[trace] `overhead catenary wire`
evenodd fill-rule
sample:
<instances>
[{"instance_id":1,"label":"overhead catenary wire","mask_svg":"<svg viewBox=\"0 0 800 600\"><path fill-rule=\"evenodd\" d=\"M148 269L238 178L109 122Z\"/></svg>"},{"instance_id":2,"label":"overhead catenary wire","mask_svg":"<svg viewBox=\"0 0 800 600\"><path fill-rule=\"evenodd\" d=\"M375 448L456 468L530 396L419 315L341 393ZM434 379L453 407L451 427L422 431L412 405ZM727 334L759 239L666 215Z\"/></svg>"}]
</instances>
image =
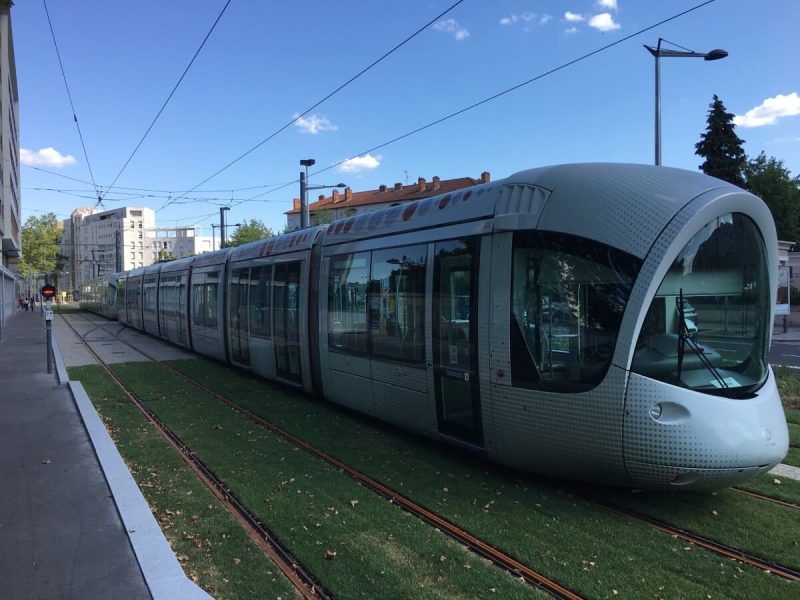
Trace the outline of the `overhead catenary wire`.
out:
<instances>
[{"instance_id":1,"label":"overhead catenary wire","mask_svg":"<svg viewBox=\"0 0 800 600\"><path fill-rule=\"evenodd\" d=\"M256 189L260 189L274 186L277 184L270 183L229 189L190 190L178 190L158 189L134 187L114 186L115 190L127 190L168 194L173 194L189 193L194 190L197 194L206 193L215 193L248 191ZM92 185L92 182L72 177L59 173L30 165L22 165L22 166L47 174L67 179L88 185ZM107 186L107 193L111 186ZM23 188L26 189L36 189L34 188ZM122 193L120 192L110 192L113 193Z\"/></svg>"},{"instance_id":2,"label":"overhead catenary wire","mask_svg":"<svg viewBox=\"0 0 800 600\"><path fill-rule=\"evenodd\" d=\"M342 84L299 114L265 138L190 189L186 193L190 193L217 176L265 144L292 125L366 73L396 51L402 47L444 16L461 4L465 0L457 0L445 10L419 28L414 32L381 56ZM165 204L158 211L165 209L170 204Z\"/></svg>"},{"instance_id":3,"label":"overhead catenary wire","mask_svg":"<svg viewBox=\"0 0 800 600\"><path fill-rule=\"evenodd\" d=\"M401 140L416 134L499 98L576 64L660 26L717 1L718 0L706 0L706 1L648 26L617 40L585 54L529 79L431 122L394 138L388 141L358 153L322 169L318 170L311 174L323 173L358 157L375 151Z\"/></svg>"},{"instance_id":4,"label":"overhead catenary wire","mask_svg":"<svg viewBox=\"0 0 800 600\"><path fill-rule=\"evenodd\" d=\"M130 155L107 189L111 189L125 170L138 151L145 139L152 129L185 77L225 12L232 0L227 1L188 64L170 93L153 119Z\"/></svg>"},{"instance_id":5,"label":"overhead catenary wire","mask_svg":"<svg viewBox=\"0 0 800 600\"><path fill-rule=\"evenodd\" d=\"M327 167L314 171L311 175L323 173L339 166L355 158L385 147L403 139L407 138L508 94L605 51L662 25L677 19L710 4L717 0L706 0L706 1L638 30L626 36L580 56L495 94L403 134L373 147L353 155L348 158L332 164ZM295 179L273 189L251 197L237 203L237 205L247 202L255 201L264 196L298 183L299 179Z\"/></svg>"},{"instance_id":6,"label":"overhead catenary wire","mask_svg":"<svg viewBox=\"0 0 800 600\"><path fill-rule=\"evenodd\" d=\"M322 173L337 167L352 159L385 147L396 142L414 135L519 89L596 55L662 25L677 19L717 1L707 0L706 1L638 30L626 36L580 56L495 94L426 124L373 147L355 154L345 159L313 172L312 175ZM262 197L276 192L298 183L298 178L263 192L247 198L236 201L230 205L235 206L254 201L267 202ZM190 202L179 202L181 196L168 202L155 212L159 212L171 204L186 204L206 201L204 199L194 199ZM186 194L190 193L210 178L192 189L187 190ZM239 188L240 191L253 188Z\"/></svg>"},{"instance_id":7,"label":"overhead catenary wire","mask_svg":"<svg viewBox=\"0 0 800 600\"><path fill-rule=\"evenodd\" d=\"M54 30L47 6L46 0L42 0L45 12L50 30L59 64L73 116L76 126L89 172L92 184L95 189L96 196L99 204L101 200L101 197L97 187L86 148L83 135L80 126L69 87Z\"/></svg>"}]
</instances>

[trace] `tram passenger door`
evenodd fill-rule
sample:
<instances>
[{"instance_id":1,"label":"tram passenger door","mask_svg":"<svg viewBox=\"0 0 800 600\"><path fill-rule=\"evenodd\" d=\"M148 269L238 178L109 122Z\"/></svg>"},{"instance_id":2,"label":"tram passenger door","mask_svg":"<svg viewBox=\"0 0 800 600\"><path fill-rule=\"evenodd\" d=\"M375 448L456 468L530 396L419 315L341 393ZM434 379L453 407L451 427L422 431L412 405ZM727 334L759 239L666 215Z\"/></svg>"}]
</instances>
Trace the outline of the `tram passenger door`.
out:
<instances>
[{"instance_id":1,"label":"tram passenger door","mask_svg":"<svg viewBox=\"0 0 800 600\"><path fill-rule=\"evenodd\" d=\"M274 323L273 338L276 366L276 372L279 377L302 383L300 343L300 279L302 262L298 261L275 265L273 285L273 307Z\"/></svg>"},{"instance_id":2,"label":"tram passenger door","mask_svg":"<svg viewBox=\"0 0 800 600\"><path fill-rule=\"evenodd\" d=\"M438 426L441 433L477 445L482 445L482 433L477 374L477 300L476 293L479 243L477 237L437 243L435 247L432 332L433 338L434 373Z\"/></svg>"}]
</instances>

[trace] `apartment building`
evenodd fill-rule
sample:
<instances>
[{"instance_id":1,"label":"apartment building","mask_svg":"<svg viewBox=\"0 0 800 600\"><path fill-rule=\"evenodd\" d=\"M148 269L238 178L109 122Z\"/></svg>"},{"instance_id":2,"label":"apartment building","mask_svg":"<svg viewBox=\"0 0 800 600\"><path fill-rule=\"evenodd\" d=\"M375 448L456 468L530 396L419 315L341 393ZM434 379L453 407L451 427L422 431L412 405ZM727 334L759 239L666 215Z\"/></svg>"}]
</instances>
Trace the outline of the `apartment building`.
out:
<instances>
[{"instance_id":1,"label":"apartment building","mask_svg":"<svg viewBox=\"0 0 800 600\"><path fill-rule=\"evenodd\" d=\"M64 268L59 275L59 287L64 290L79 290L83 282L96 277L143 267L168 258L180 258L213 250L212 239L206 236L198 236L195 227L165 228L156 227L155 213L152 209L144 207L125 207L101 212L97 209L84 207L73 210L69 220L63 221L64 232L61 243L61 254L65 257Z\"/></svg>"},{"instance_id":2,"label":"apartment building","mask_svg":"<svg viewBox=\"0 0 800 600\"><path fill-rule=\"evenodd\" d=\"M9 268L13 271L21 256L21 214L19 166L19 103L10 12L11 3L5 0L0 0L0 182L0 228L1 254L0 266Z\"/></svg>"}]
</instances>

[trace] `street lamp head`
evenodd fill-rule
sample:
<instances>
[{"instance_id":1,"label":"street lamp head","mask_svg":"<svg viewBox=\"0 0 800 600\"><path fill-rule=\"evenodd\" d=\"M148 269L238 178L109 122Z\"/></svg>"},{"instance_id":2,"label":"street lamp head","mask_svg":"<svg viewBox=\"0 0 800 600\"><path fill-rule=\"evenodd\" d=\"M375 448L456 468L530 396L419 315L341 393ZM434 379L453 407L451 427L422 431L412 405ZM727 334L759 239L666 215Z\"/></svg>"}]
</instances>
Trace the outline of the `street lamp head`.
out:
<instances>
[{"instance_id":1,"label":"street lamp head","mask_svg":"<svg viewBox=\"0 0 800 600\"><path fill-rule=\"evenodd\" d=\"M713 49L706 54L704 60L706 61L710 61L722 59L728 56L728 52L724 50L720 49Z\"/></svg>"},{"instance_id":2,"label":"street lamp head","mask_svg":"<svg viewBox=\"0 0 800 600\"><path fill-rule=\"evenodd\" d=\"M345 188L348 186L344 183L340 183L335 186L337 188Z\"/></svg>"},{"instance_id":3,"label":"street lamp head","mask_svg":"<svg viewBox=\"0 0 800 600\"><path fill-rule=\"evenodd\" d=\"M315 159L301 159L300 162L301 166L310 167L314 165L315 165Z\"/></svg>"},{"instance_id":4,"label":"street lamp head","mask_svg":"<svg viewBox=\"0 0 800 600\"><path fill-rule=\"evenodd\" d=\"M230 210L230 207L221 207L220 211L221 210L228 211Z\"/></svg>"}]
</instances>

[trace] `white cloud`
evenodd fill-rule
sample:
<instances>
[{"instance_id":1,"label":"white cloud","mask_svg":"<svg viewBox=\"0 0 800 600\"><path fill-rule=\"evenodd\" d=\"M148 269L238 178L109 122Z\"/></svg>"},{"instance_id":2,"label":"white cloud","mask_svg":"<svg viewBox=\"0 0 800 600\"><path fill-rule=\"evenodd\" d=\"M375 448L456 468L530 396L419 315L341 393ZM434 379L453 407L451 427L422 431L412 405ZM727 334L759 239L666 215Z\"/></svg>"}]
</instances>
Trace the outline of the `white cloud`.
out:
<instances>
[{"instance_id":1,"label":"white cloud","mask_svg":"<svg viewBox=\"0 0 800 600\"><path fill-rule=\"evenodd\" d=\"M610 13L602 13L592 17L589 22L589 26L602 32L606 32L620 29L620 25L614 22L613 18Z\"/></svg>"},{"instance_id":2,"label":"white cloud","mask_svg":"<svg viewBox=\"0 0 800 600\"><path fill-rule=\"evenodd\" d=\"M597 3L598 8L602 9L606 9L618 11L617 0L598 0Z\"/></svg>"},{"instance_id":3,"label":"white cloud","mask_svg":"<svg viewBox=\"0 0 800 600\"><path fill-rule=\"evenodd\" d=\"M540 25L544 25L548 23L548 22L552 20L552 16L548 14L545 14L540 17L539 22Z\"/></svg>"},{"instance_id":4,"label":"white cloud","mask_svg":"<svg viewBox=\"0 0 800 600\"><path fill-rule=\"evenodd\" d=\"M758 127L773 124L781 117L794 116L800 114L800 98L796 91L788 95L778 95L772 98L768 98L760 105L748 111L743 115L739 115L735 116L733 121L735 125L745 127Z\"/></svg>"},{"instance_id":5,"label":"white cloud","mask_svg":"<svg viewBox=\"0 0 800 600\"><path fill-rule=\"evenodd\" d=\"M449 33L453 33L456 40L461 41L465 40L470 35L467 29L462 27L454 18L450 18L445 20L437 22L432 26L435 30Z\"/></svg>"},{"instance_id":6,"label":"white cloud","mask_svg":"<svg viewBox=\"0 0 800 600\"><path fill-rule=\"evenodd\" d=\"M525 12L518 14L512 14L507 17L503 17L499 22L503 25L510 25L515 24L519 22L529 22L536 18L536 14L529 12Z\"/></svg>"},{"instance_id":7,"label":"white cloud","mask_svg":"<svg viewBox=\"0 0 800 600\"><path fill-rule=\"evenodd\" d=\"M20 148L20 163L26 166L45 167L58 168L76 164L76 160L74 156L70 155L63 155L52 147L47 147L34 152L24 148Z\"/></svg>"},{"instance_id":8,"label":"white cloud","mask_svg":"<svg viewBox=\"0 0 800 600\"><path fill-rule=\"evenodd\" d=\"M334 131L338 130L338 126L334 125L325 117L320 117L313 114L307 117L299 117L299 113L294 113L293 118L297 119L294 125L304 133L315 135L322 131Z\"/></svg>"},{"instance_id":9,"label":"white cloud","mask_svg":"<svg viewBox=\"0 0 800 600\"><path fill-rule=\"evenodd\" d=\"M564 15L565 20L569 22L581 22L585 20L584 16L580 14L567 11Z\"/></svg>"},{"instance_id":10,"label":"white cloud","mask_svg":"<svg viewBox=\"0 0 800 600\"><path fill-rule=\"evenodd\" d=\"M374 157L368 153L367 155L357 157L350 159L338 166L338 171L345 173L357 173L364 170L377 168L380 164L381 156Z\"/></svg>"},{"instance_id":11,"label":"white cloud","mask_svg":"<svg viewBox=\"0 0 800 600\"><path fill-rule=\"evenodd\" d=\"M566 35L567 34L574 34L578 32L578 28L576 27L572 27L565 30Z\"/></svg>"}]
</instances>

